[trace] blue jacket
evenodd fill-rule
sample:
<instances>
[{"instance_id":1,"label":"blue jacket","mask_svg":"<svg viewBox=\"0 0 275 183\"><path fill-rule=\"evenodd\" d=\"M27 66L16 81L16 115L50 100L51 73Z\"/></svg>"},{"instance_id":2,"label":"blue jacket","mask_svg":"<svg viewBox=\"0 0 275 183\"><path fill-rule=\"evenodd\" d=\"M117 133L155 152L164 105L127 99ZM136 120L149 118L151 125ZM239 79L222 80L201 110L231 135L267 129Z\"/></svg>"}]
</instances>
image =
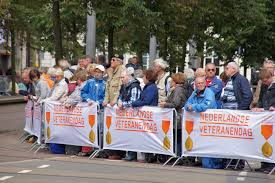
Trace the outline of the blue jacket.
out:
<instances>
[{"instance_id":1,"label":"blue jacket","mask_svg":"<svg viewBox=\"0 0 275 183\"><path fill-rule=\"evenodd\" d=\"M197 88L188 99L188 100L185 105L185 110L189 111L188 106L191 105L192 107L192 111L199 112L203 112L207 110L208 109L216 109L217 107L215 99L215 96L212 90L208 88L205 88L204 92L202 94L198 95L197 92Z\"/></svg>"},{"instance_id":2,"label":"blue jacket","mask_svg":"<svg viewBox=\"0 0 275 183\"><path fill-rule=\"evenodd\" d=\"M155 83L149 82L149 83L145 85L143 90L141 94L141 98L138 100L132 103L133 108L134 107L151 106L157 106L158 104L158 89Z\"/></svg>"},{"instance_id":3,"label":"blue jacket","mask_svg":"<svg viewBox=\"0 0 275 183\"><path fill-rule=\"evenodd\" d=\"M208 88L209 88L214 92L217 106L218 109L221 109L222 103L220 98L221 98L222 89L223 89L222 81L215 76L214 77L211 82L208 86Z\"/></svg>"},{"instance_id":4,"label":"blue jacket","mask_svg":"<svg viewBox=\"0 0 275 183\"><path fill-rule=\"evenodd\" d=\"M94 79L89 79L84 87L82 88L81 93L81 98L82 98L84 102L86 102L90 100L96 101L101 105L102 105L105 95L105 85L106 85L104 80L97 80L93 78Z\"/></svg>"},{"instance_id":5,"label":"blue jacket","mask_svg":"<svg viewBox=\"0 0 275 183\"><path fill-rule=\"evenodd\" d=\"M236 73L232 78L234 92L238 105L238 110L249 110L250 103L252 102L253 97L250 85L248 79L243 76L239 73Z\"/></svg>"}]
</instances>

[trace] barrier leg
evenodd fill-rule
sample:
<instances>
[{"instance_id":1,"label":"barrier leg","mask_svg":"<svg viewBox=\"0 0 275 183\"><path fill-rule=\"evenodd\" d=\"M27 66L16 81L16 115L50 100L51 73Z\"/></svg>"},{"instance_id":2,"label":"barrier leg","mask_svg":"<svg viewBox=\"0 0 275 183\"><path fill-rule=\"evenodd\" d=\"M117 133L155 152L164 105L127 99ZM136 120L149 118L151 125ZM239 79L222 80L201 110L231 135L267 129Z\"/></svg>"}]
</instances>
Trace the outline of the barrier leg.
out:
<instances>
[{"instance_id":1,"label":"barrier leg","mask_svg":"<svg viewBox=\"0 0 275 183\"><path fill-rule=\"evenodd\" d=\"M29 150L29 152L33 150L38 146L41 146L38 144L34 146Z\"/></svg>"},{"instance_id":2,"label":"barrier leg","mask_svg":"<svg viewBox=\"0 0 275 183\"><path fill-rule=\"evenodd\" d=\"M38 142L36 141L31 145L31 149L28 151L32 151L30 150L34 149L34 147L38 145Z\"/></svg>"},{"instance_id":3,"label":"barrier leg","mask_svg":"<svg viewBox=\"0 0 275 183\"><path fill-rule=\"evenodd\" d=\"M234 159L230 159L229 163L227 164L226 169L228 169L228 168L233 160Z\"/></svg>"},{"instance_id":4,"label":"barrier leg","mask_svg":"<svg viewBox=\"0 0 275 183\"><path fill-rule=\"evenodd\" d=\"M239 166L240 159L238 159L236 164L234 168L235 169L237 169L238 164Z\"/></svg>"},{"instance_id":5,"label":"barrier leg","mask_svg":"<svg viewBox=\"0 0 275 183\"><path fill-rule=\"evenodd\" d=\"M181 157L179 157L172 166L173 167L183 158Z\"/></svg>"},{"instance_id":6,"label":"barrier leg","mask_svg":"<svg viewBox=\"0 0 275 183\"><path fill-rule=\"evenodd\" d=\"M38 148L34 153L35 154L41 149L48 147L45 145L47 144L41 144Z\"/></svg>"},{"instance_id":7,"label":"barrier leg","mask_svg":"<svg viewBox=\"0 0 275 183\"><path fill-rule=\"evenodd\" d=\"M33 136L31 135L27 135L25 138L24 137L22 141L21 139L21 143L23 143L27 138Z\"/></svg>"},{"instance_id":8,"label":"barrier leg","mask_svg":"<svg viewBox=\"0 0 275 183\"><path fill-rule=\"evenodd\" d=\"M269 174L267 175L273 175L271 174L275 171L275 167L273 167L273 168Z\"/></svg>"},{"instance_id":9,"label":"barrier leg","mask_svg":"<svg viewBox=\"0 0 275 183\"><path fill-rule=\"evenodd\" d=\"M96 150L90 155L89 159L93 159L101 150Z\"/></svg>"},{"instance_id":10,"label":"barrier leg","mask_svg":"<svg viewBox=\"0 0 275 183\"><path fill-rule=\"evenodd\" d=\"M19 141L20 140L28 134L27 132L23 132L21 136L19 137Z\"/></svg>"},{"instance_id":11,"label":"barrier leg","mask_svg":"<svg viewBox=\"0 0 275 183\"><path fill-rule=\"evenodd\" d=\"M249 168L251 172L252 170L253 172L253 170L247 160L245 160L245 162Z\"/></svg>"},{"instance_id":12,"label":"barrier leg","mask_svg":"<svg viewBox=\"0 0 275 183\"><path fill-rule=\"evenodd\" d=\"M177 157L173 157L173 156L169 158L162 166L164 166L173 159Z\"/></svg>"}]
</instances>

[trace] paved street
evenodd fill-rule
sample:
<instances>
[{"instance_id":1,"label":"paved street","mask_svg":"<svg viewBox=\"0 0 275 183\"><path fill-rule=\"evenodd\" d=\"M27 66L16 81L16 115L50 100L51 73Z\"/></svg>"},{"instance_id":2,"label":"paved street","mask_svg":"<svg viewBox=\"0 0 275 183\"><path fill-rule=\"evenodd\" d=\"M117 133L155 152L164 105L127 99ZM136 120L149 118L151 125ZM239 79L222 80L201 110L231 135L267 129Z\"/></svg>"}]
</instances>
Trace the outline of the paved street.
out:
<instances>
[{"instance_id":1,"label":"paved street","mask_svg":"<svg viewBox=\"0 0 275 183\"><path fill-rule=\"evenodd\" d=\"M160 165L131 162L115 161L99 159L89 160L85 157L81 157L61 155L53 155L46 151L42 151L36 154L28 151L31 145L27 143L21 143L18 139L22 132L24 124L24 104L0 105L0 182L13 182L28 183L37 182L41 183L46 182L62 183L89 182L109 182L113 183L140 182L176 182L207 183L221 182L222 183L240 182L255 183L275 183L275 175L270 176L260 173L241 171L217 170L192 167L186 167L180 166L172 168L169 166L163 167Z\"/></svg>"}]
</instances>

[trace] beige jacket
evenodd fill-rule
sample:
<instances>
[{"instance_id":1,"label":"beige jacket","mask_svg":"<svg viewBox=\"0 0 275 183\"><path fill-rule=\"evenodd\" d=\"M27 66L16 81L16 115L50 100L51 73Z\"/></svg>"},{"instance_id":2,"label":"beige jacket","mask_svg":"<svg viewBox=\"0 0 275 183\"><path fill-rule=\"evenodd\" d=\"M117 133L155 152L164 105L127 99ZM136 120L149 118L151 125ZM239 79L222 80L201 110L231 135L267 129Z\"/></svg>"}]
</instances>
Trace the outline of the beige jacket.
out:
<instances>
[{"instance_id":1,"label":"beige jacket","mask_svg":"<svg viewBox=\"0 0 275 183\"><path fill-rule=\"evenodd\" d=\"M161 102L165 102L170 89L170 85L171 77L169 76L170 74L171 73L167 72L165 73L161 76L160 76L156 82L156 86L157 84L159 98L158 103L159 105ZM166 87L165 85L165 81L168 76Z\"/></svg>"},{"instance_id":2,"label":"beige jacket","mask_svg":"<svg viewBox=\"0 0 275 183\"><path fill-rule=\"evenodd\" d=\"M259 96L261 91L262 82L263 81L259 80L257 85L256 90L253 97L253 100L250 105L250 109L254 108L255 106L256 108L259 100Z\"/></svg>"},{"instance_id":3,"label":"beige jacket","mask_svg":"<svg viewBox=\"0 0 275 183\"><path fill-rule=\"evenodd\" d=\"M125 68L123 65L119 65L115 70L111 68L107 70L108 78L107 82L106 83L105 94L104 103L112 103L110 102L116 103L118 99L119 93L121 86L121 81L120 77L122 72Z\"/></svg>"},{"instance_id":4,"label":"beige jacket","mask_svg":"<svg viewBox=\"0 0 275 183\"><path fill-rule=\"evenodd\" d=\"M44 100L51 101L58 101L62 98L66 96L67 96L68 92L68 86L64 78L62 80L55 84L50 94L49 98L47 98Z\"/></svg>"}]
</instances>

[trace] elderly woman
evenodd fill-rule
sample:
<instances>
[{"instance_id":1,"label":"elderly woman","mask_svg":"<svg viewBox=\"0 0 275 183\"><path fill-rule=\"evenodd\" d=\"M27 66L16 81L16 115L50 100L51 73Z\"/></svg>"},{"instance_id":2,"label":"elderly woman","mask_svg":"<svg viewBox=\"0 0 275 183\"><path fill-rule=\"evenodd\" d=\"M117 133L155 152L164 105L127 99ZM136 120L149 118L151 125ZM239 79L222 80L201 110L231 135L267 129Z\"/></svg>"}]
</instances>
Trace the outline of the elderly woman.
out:
<instances>
[{"instance_id":1,"label":"elderly woman","mask_svg":"<svg viewBox=\"0 0 275 183\"><path fill-rule=\"evenodd\" d=\"M81 95L81 91L84 86L85 86L87 78L87 72L83 70L83 71L78 72L75 77L76 77L77 85L74 91L68 96L64 97L64 101L63 103L67 108L72 107L73 107L78 104L78 103L82 101Z\"/></svg>"},{"instance_id":2,"label":"elderly woman","mask_svg":"<svg viewBox=\"0 0 275 183\"><path fill-rule=\"evenodd\" d=\"M160 103L160 107L169 108L175 108L178 114L176 119L174 122L174 128L177 127L177 154L180 155L181 155L181 124L182 108L185 104L190 95L189 88L186 75L183 73L179 72L179 73L174 74L170 77L172 78L171 83L171 91L165 102Z\"/></svg>"},{"instance_id":3,"label":"elderly woman","mask_svg":"<svg viewBox=\"0 0 275 183\"><path fill-rule=\"evenodd\" d=\"M132 107L152 106L157 106L158 104L158 89L156 84L155 83L157 76L155 72L152 72L154 71L150 69L144 71L144 75L143 80L145 85L141 94L141 95L140 99L137 100L132 103ZM142 156L145 156L145 160L146 162L151 163L155 161L155 157L154 155L150 153L147 153L143 154L142 152ZM144 160L140 160L143 161L145 161Z\"/></svg>"},{"instance_id":4,"label":"elderly woman","mask_svg":"<svg viewBox=\"0 0 275 183\"><path fill-rule=\"evenodd\" d=\"M68 81L73 77L74 73L74 72L71 68L70 70L70 65L68 61L68 60L63 59L58 61L59 67L63 70L64 74L64 78L68 79L66 80Z\"/></svg>"},{"instance_id":5,"label":"elderly woman","mask_svg":"<svg viewBox=\"0 0 275 183\"><path fill-rule=\"evenodd\" d=\"M197 68L196 72L195 73L195 78L200 77L206 77L206 74L205 69L201 68Z\"/></svg>"},{"instance_id":6,"label":"elderly woman","mask_svg":"<svg viewBox=\"0 0 275 183\"><path fill-rule=\"evenodd\" d=\"M50 93L49 98L48 98L43 101L58 101L62 98L66 96L67 96L68 92L68 85L65 80L64 75L64 73L61 68L56 68L54 74L53 72L52 78L55 78L55 84L51 92Z\"/></svg>"}]
</instances>

